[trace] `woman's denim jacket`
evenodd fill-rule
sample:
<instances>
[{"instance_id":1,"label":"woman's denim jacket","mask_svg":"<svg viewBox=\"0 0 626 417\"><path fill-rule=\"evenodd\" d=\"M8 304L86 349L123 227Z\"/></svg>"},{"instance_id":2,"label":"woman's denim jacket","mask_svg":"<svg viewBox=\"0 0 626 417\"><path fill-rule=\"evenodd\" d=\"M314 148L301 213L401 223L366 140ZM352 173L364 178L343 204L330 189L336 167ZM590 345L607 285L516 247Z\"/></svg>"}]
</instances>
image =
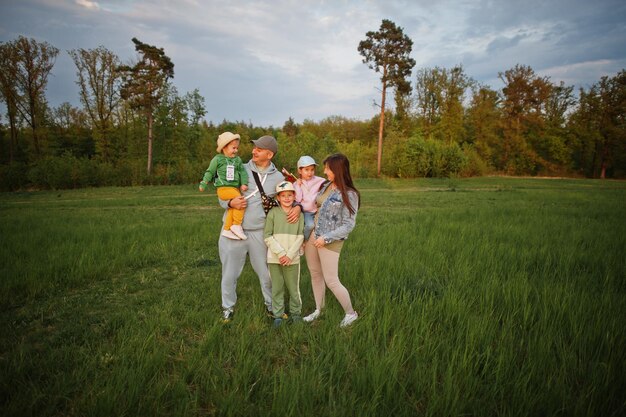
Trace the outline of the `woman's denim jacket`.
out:
<instances>
[{"instance_id":1,"label":"woman's denim jacket","mask_svg":"<svg viewBox=\"0 0 626 417\"><path fill-rule=\"evenodd\" d=\"M319 209L317 220L315 227L315 237L323 236L326 244L336 241L346 239L355 226L356 218L359 202L358 194L352 190L347 191L351 206L356 211L351 215L348 209L344 202L340 191L336 189L331 191L327 198L323 203ZM330 183L321 189L318 195L322 195L330 185Z\"/></svg>"}]
</instances>

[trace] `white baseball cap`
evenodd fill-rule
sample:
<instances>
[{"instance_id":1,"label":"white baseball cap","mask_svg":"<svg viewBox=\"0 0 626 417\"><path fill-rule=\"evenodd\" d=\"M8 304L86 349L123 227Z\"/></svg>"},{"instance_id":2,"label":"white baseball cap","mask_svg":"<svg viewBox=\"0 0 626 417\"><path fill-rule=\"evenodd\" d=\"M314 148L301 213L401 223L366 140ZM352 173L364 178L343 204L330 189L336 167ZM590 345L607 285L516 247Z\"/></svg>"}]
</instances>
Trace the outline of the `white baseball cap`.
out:
<instances>
[{"instance_id":1,"label":"white baseball cap","mask_svg":"<svg viewBox=\"0 0 626 417\"><path fill-rule=\"evenodd\" d=\"M300 157L297 163L297 168L300 168L309 166L314 165L318 165L313 158L307 155Z\"/></svg>"},{"instance_id":2,"label":"white baseball cap","mask_svg":"<svg viewBox=\"0 0 626 417\"><path fill-rule=\"evenodd\" d=\"M277 185L276 188L276 193L278 194L285 191L290 191L295 192L295 189L292 183L288 181L283 181Z\"/></svg>"}]
</instances>

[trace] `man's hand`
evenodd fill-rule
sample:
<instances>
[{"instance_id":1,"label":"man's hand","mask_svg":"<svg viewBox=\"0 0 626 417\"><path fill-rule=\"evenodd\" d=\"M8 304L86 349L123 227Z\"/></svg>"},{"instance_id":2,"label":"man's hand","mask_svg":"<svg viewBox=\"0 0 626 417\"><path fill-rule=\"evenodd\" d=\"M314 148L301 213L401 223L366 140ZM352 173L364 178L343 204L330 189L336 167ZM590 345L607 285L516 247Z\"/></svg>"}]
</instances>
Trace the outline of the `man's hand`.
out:
<instances>
[{"instance_id":1,"label":"man's hand","mask_svg":"<svg viewBox=\"0 0 626 417\"><path fill-rule=\"evenodd\" d=\"M287 215L287 219L288 223L292 224L297 222L301 213L301 206L297 205L291 208Z\"/></svg>"},{"instance_id":2,"label":"man's hand","mask_svg":"<svg viewBox=\"0 0 626 417\"><path fill-rule=\"evenodd\" d=\"M229 203L229 207L236 209L245 209L247 206L247 201L243 196L239 196L232 199Z\"/></svg>"}]
</instances>

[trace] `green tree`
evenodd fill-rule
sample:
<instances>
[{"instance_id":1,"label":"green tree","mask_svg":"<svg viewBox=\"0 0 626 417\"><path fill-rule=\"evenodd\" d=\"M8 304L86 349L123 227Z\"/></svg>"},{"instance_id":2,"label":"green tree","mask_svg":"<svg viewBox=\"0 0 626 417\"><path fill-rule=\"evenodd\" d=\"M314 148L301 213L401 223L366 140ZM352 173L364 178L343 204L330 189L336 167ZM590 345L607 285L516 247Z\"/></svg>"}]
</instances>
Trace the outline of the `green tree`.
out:
<instances>
[{"instance_id":1,"label":"green tree","mask_svg":"<svg viewBox=\"0 0 626 417\"><path fill-rule=\"evenodd\" d=\"M476 83L466 75L461 65L448 70L444 68L424 69L418 71L416 79L415 97L417 113L420 120L423 134L427 138L434 138L443 140L447 142L461 142L464 137L464 102L468 91Z\"/></svg>"},{"instance_id":2,"label":"green tree","mask_svg":"<svg viewBox=\"0 0 626 417\"><path fill-rule=\"evenodd\" d=\"M540 140L545 133L545 113L547 104L552 93L552 86L547 77L538 77L530 66L517 65L503 73L499 73L499 77L505 85L502 90L503 97L502 108L504 113L503 126L503 144L501 156L501 164L507 171L517 173L534 173L538 163L544 163L531 144Z\"/></svg>"},{"instance_id":3,"label":"green tree","mask_svg":"<svg viewBox=\"0 0 626 417\"><path fill-rule=\"evenodd\" d=\"M294 138L297 135L298 131L298 126L295 122L292 117L289 117L289 118L284 124L282 128L282 132L290 138Z\"/></svg>"},{"instance_id":4,"label":"green tree","mask_svg":"<svg viewBox=\"0 0 626 417\"><path fill-rule=\"evenodd\" d=\"M205 101L204 97L200 93L197 88L190 92L186 93L183 98L187 112L189 125L194 126L199 124L201 120L206 114Z\"/></svg>"},{"instance_id":5,"label":"green tree","mask_svg":"<svg viewBox=\"0 0 626 417\"><path fill-rule=\"evenodd\" d=\"M475 83L470 77L466 75L461 65L459 65L447 71L444 70L444 90L443 105L441 121L441 133L443 140L449 143L451 142L460 143L464 137L464 108L463 104L466 98L466 94Z\"/></svg>"},{"instance_id":6,"label":"green tree","mask_svg":"<svg viewBox=\"0 0 626 417\"><path fill-rule=\"evenodd\" d=\"M21 36L17 40L4 44L2 50L4 56L1 60L3 67L7 66L10 71L1 78L12 77L7 81L14 84L14 88L2 88L5 93L16 96L11 105L15 104L15 108L26 121L31 128L34 148L37 156L41 156L40 131L40 121L44 118L47 107L45 96L45 90L47 86L48 77L55 63L59 50L46 42L41 42Z\"/></svg>"},{"instance_id":7,"label":"green tree","mask_svg":"<svg viewBox=\"0 0 626 417\"><path fill-rule=\"evenodd\" d=\"M569 142L569 136L567 126L567 121L568 115L575 104L576 100L573 95L573 86L565 86L563 82L558 85L554 85L545 107L545 134L541 141L532 144L540 156L551 164L555 164L561 167L571 169L572 146Z\"/></svg>"},{"instance_id":8,"label":"green tree","mask_svg":"<svg viewBox=\"0 0 626 417\"><path fill-rule=\"evenodd\" d=\"M403 29L395 25L392 21L384 19L378 32L370 31L366 33L366 39L359 43L358 50L363 57L363 62L370 68L381 74L381 107L378 140L377 175L381 174L383 136L384 128L386 92L388 87L396 88L396 94L401 96L411 91L410 83L407 79L415 65L415 60L410 57L413 43L411 39L403 33Z\"/></svg>"},{"instance_id":9,"label":"green tree","mask_svg":"<svg viewBox=\"0 0 626 417\"><path fill-rule=\"evenodd\" d=\"M581 88L578 108L571 117L570 129L574 132L578 139L578 146L575 158L578 166L589 176L606 178L608 172L617 170L619 174L624 175L626 159L626 70L621 70L615 77L604 76L587 91Z\"/></svg>"},{"instance_id":10,"label":"green tree","mask_svg":"<svg viewBox=\"0 0 626 417\"><path fill-rule=\"evenodd\" d=\"M69 102L65 102L57 107L52 109L51 114L52 118L51 123L51 137L50 141L55 155L61 155L68 152L72 155L79 158L90 158L95 154L94 143L91 132L89 116L79 108L73 107Z\"/></svg>"},{"instance_id":11,"label":"green tree","mask_svg":"<svg viewBox=\"0 0 626 417\"><path fill-rule=\"evenodd\" d=\"M163 90L163 94L159 103L155 110L154 129L154 135L159 144L156 148L154 154L156 160L170 165L174 160L187 159L190 157L187 139L188 126L187 121L188 117L186 104L183 98L178 94L178 90L171 83L167 83Z\"/></svg>"},{"instance_id":12,"label":"green tree","mask_svg":"<svg viewBox=\"0 0 626 417\"><path fill-rule=\"evenodd\" d=\"M438 67L431 69L425 68L418 71L416 76L415 99L416 112L418 117L422 134L424 138L428 139L438 136L437 131L443 110L444 84L445 77L444 70Z\"/></svg>"},{"instance_id":13,"label":"green tree","mask_svg":"<svg viewBox=\"0 0 626 417\"><path fill-rule=\"evenodd\" d=\"M501 141L500 130L502 113L499 107L500 98L497 92L485 86L476 87L473 93L470 105L466 113L467 136L468 142L472 143L481 158L492 166L502 169L502 166L498 166L498 156L501 151Z\"/></svg>"},{"instance_id":14,"label":"green tree","mask_svg":"<svg viewBox=\"0 0 626 417\"><path fill-rule=\"evenodd\" d=\"M163 49L140 42L136 37L131 40L135 45L135 50L140 53L139 61L133 65L123 65L118 68L122 75L123 83L121 91L122 98L128 101L132 108L141 110L145 115L147 127L148 150L147 165L147 173L149 177L152 172L153 146L153 132L154 112L161 99L167 80L174 77L174 65L169 57L165 54Z\"/></svg>"},{"instance_id":15,"label":"green tree","mask_svg":"<svg viewBox=\"0 0 626 417\"><path fill-rule=\"evenodd\" d=\"M92 123L97 154L101 160L106 162L111 161L113 154L113 147L111 141L110 134L114 123L113 118L120 99L119 94L119 87L120 78L118 72L120 62L117 56L102 45L97 48L88 50L84 49L77 49L68 51L77 68L77 83L80 88L80 99Z\"/></svg>"},{"instance_id":16,"label":"green tree","mask_svg":"<svg viewBox=\"0 0 626 417\"><path fill-rule=\"evenodd\" d=\"M0 43L0 97L5 102L7 109L7 116L9 124L10 135L9 144L9 162L13 162L18 144L18 115L17 104L19 96L15 82L18 70L18 65L16 49L14 44L10 43Z\"/></svg>"},{"instance_id":17,"label":"green tree","mask_svg":"<svg viewBox=\"0 0 626 417\"><path fill-rule=\"evenodd\" d=\"M187 146L191 159L198 159L198 148L202 135L202 130L201 121L206 114L205 101L204 97L200 93L197 88L190 92L186 93L183 98L187 116L187 123L190 129L188 136L188 142Z\"/></svg>"}]
</instances>

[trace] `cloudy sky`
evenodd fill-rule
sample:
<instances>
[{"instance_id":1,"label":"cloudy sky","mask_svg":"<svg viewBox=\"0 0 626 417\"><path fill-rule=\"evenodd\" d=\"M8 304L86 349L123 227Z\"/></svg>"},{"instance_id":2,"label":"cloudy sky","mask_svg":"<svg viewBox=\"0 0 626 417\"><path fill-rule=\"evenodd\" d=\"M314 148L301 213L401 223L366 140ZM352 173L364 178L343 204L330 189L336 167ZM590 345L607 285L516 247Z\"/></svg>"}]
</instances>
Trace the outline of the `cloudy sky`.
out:
<instances>
[{"instance_id":1,"label":"cloudy sky","mask_svg":"<svg viewBox=\"0 0 626 417\"><path fill-rule=\"evenodd\" d=\"M379 100L379 75L363 64L357 48L367 31L379 29L382 19L389 19L401 27L414 42L412 56L416 61L415 70L437 66L448 68L461 63L467 75L495 89L502 88L497 75L519 64L531 66L535 72L557 84L561 81L576 87L588 87L605 75L612 76L626 67L626 3L622 0L438 0L272 0L263 1L231 0L0 0L0 41L10 41L21 35L50 43L61 51L48 84L47 97L52 106L66 101L79 106L76 70L66 50L104 46L127 62L136 57L131 37L162 48L175 64L174 83L181 95L196 88L205 99L208 121L246 121L258 126L281 126L290 116L299 123L306 119L317 121L334 114L365 121L378 112L372 103Z\"/></svg>"}]
</instances>

